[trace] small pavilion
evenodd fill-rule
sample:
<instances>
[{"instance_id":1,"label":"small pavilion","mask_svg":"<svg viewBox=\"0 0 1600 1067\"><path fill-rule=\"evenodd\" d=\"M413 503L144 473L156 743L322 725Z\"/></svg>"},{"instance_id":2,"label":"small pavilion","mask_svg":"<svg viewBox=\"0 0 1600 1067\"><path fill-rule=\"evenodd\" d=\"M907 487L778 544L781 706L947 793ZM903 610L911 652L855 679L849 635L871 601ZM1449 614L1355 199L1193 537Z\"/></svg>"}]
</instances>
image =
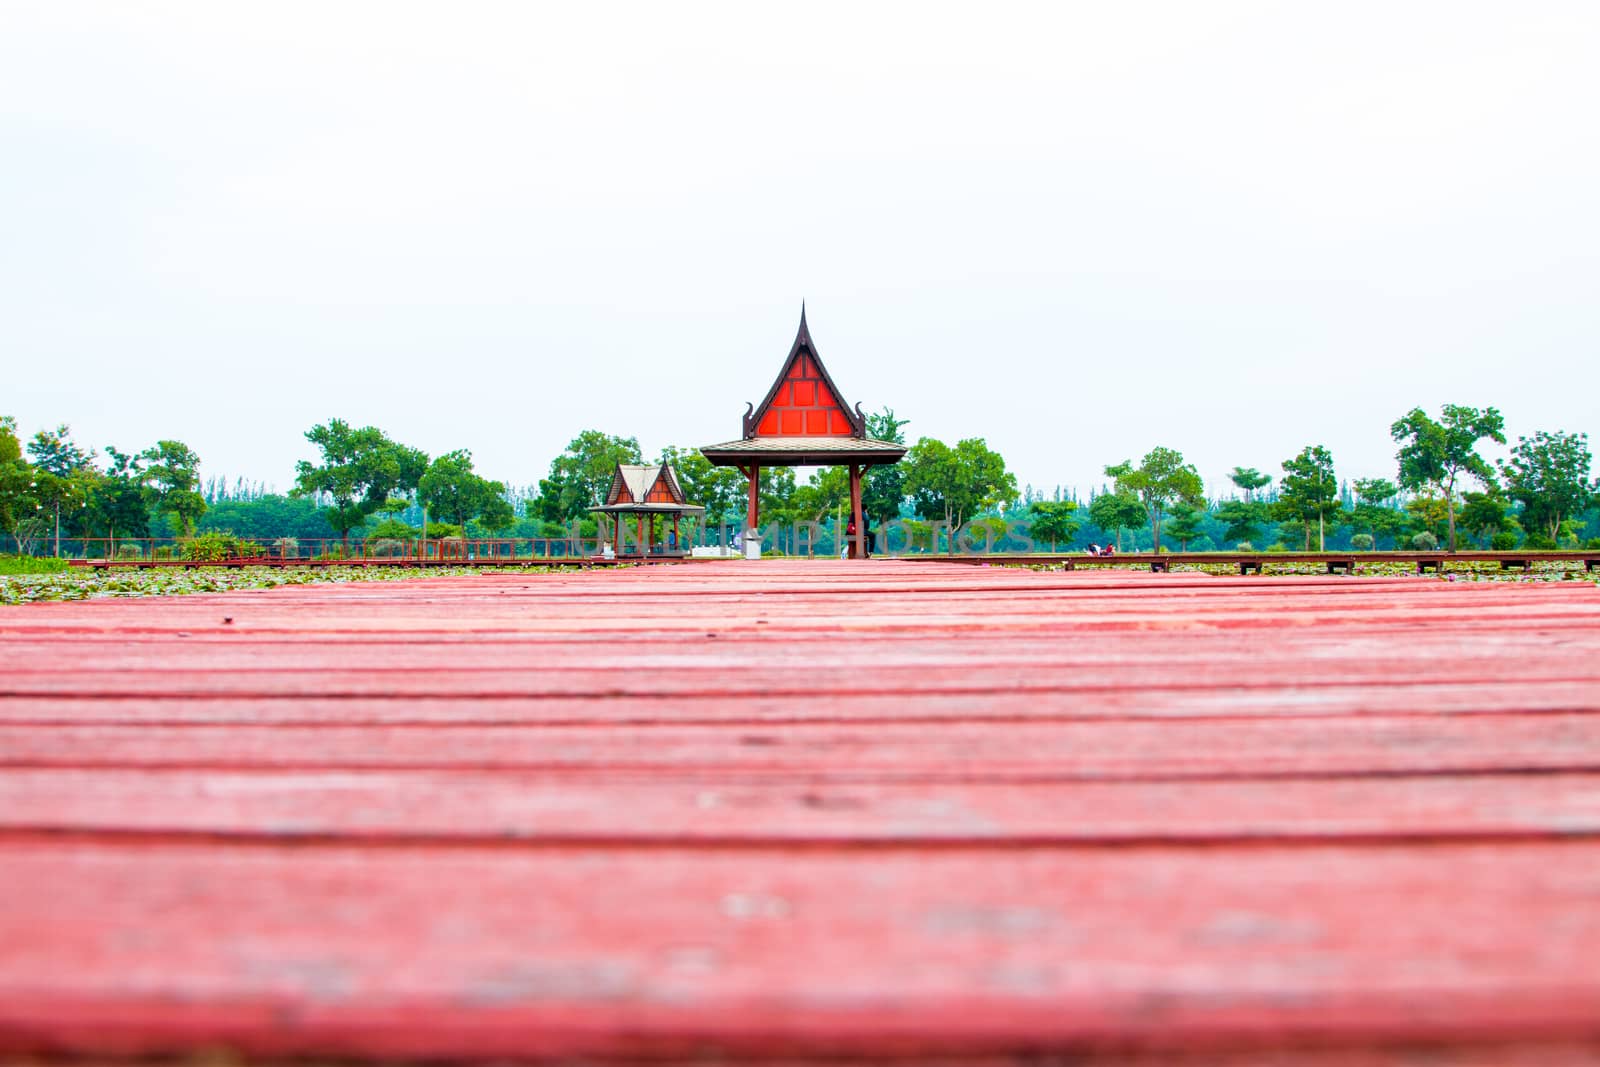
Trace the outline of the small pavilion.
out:
<instances>
[{"instance_id":1,"label":"small pavilion","mask_svg":"<svg viewBox=\"0 0 1600 1067\"><path fill-rule=\"evenodd\" d=\"M853 558L865 557L866 526L862 509L862 475L869 466L898 463L907 449L903 445L868 438L865 415L858 404L851 410L821 360L809 333L803 304L798 333L777 378L759 407L748 403L740 439L699 449L712 465L736 467L748 478L747 531L759 531L759 479L761 467L812 466L846 466L849 473L850 507L856 533L848 554Z\"/></svg>"},{"instance_id":2,"label":"small pavilion","mask_svg":"<svg viewBox=\"0 0 1600 1067\"><path fill-rule=\"evenodd\" d=\"M679 523L682 517L704 514L704 508L687 502L676 472L669 464L657 465L617 464L604 504L589 509L593 514L610 516L614 520L613 549L618 558L628 555L684 555ZM674 548L651 552L655 541L655 519L671 519ZM629 516L637 519L637 553L624 553L624 527Z\"/></svg>"}]
</instances>

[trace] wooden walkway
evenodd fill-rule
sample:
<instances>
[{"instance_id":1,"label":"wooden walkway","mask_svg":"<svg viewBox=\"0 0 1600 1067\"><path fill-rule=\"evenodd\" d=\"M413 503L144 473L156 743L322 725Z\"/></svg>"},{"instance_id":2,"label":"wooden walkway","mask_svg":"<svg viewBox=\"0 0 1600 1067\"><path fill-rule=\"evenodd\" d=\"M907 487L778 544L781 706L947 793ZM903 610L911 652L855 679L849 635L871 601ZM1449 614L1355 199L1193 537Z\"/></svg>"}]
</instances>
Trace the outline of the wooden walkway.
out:
<instances>
[{"instance_id":1,"label":"wooden walkway","mask_svg":"<svg viewBox=\"0 0 1600 1067\"><path fill-rule=\"evenodd\" d=\"M571 1061L1056 1063L1237 1064L1600 1064L1600 593L1591 582L1513 584L1355 578L1228 578L1104 571L1048 574L951 564L769 561L541 575L498 575L0 608L0 1057L175 1059L224 1047L253 1059L481 1060L543 1056Z\"/></svg>"}]
</instances>

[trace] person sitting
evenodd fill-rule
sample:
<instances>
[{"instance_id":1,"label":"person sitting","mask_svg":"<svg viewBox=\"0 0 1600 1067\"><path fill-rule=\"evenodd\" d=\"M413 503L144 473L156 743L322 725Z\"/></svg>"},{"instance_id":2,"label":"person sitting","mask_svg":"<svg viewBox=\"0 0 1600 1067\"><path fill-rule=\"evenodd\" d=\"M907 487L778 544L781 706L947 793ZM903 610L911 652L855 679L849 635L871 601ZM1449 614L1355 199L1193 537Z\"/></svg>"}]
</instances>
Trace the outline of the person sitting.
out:
<instances>
[{"instance_id":1,"label":"person sitting","mask_svg":"<svg viewBox=\"0 0 1600 1067\"><path fill-rule=\"evenodd\" d=\"M1107 544L1100 553L1103 556L1111 556L1115 555L1115 548L1112 544Z\"/></svg>"},{"instance_id":2,"label":"person sitting","mask_svg":"<svg viewBox=\"0 0 1600 1067\"><path fill-rule=\"evenodd\" d=\"M1096 557L1101 555L1101 547L1096 543L1090 543L1087 548L1087 554L1092 557Z\"/></svg>"}]
</instances>

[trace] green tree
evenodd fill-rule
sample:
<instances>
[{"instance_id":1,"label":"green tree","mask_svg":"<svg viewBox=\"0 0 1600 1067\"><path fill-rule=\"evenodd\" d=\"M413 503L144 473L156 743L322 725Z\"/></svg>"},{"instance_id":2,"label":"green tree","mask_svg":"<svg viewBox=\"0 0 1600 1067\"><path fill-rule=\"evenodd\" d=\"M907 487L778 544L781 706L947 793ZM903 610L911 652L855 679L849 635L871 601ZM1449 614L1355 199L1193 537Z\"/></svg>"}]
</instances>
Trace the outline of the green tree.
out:
<instances>
[{"instance_id":1,"label":"green tree","mask_svg":"<svg viewBox=\"0 0 1600 1067\"><path fill-rule=\"evenodd\" d=\"M1147 512L1142 502L1134 495L1117 492L1100 493L1092 498L1088 508L1090 519L1104 531L1111 532L1116 539L1118 552L1122 550L1121 534L1123 530L1143 524L1147 518Z\"/></svg>"},{"instance_id":2,"label":"green tree","mask_svg":"<svg viewBox=\"0 0 1600 1067\"><path fill-rule=\"evenodd\" d=\"M1449 509L1444 497L1432 492L1425 492L1405 502L1405 508L1407 519L1404 530L1411 535L1424 532L1434 536L1437 543L1437 534L1445 528Z\"/></svg>"},{"instance_id":3,"label":"green tree","mask_svg":"<svg viewBox=\"0 0 1600 1067\"><path fill-rule=\"evenodd\" d=\"M1036 539L1049 539L1052 553L1056 552L1059 542L1070 542L1080 528L1080 521L1075 515L1078 505L1073 500L1056 502L1037 500L1030 505L1030 534Z\"/></svg>"},{"instance_id":4,"label":"green tree","mask_svg":"<svg viewBox=\"0 0 1600 1067\"><path fill-rule=\"evenodd\" d=\"M1470 491L1464 494L1463 504L1458 517L1459 525L1471 535L1479 539L1480 547L1487 547L1496 533L1513 531L1516 527L1515 520L1509 515L1507 499L1497 493Z\"/></svg>"},{"instance_id":5,"label":"green tree","mask_svg":"<svg viewBox=\"0 0 1600 1067\"><path fill-rule=\"evenodd\" d=\"M367 517L384 506L393 494L415 492L429 461L423 452L396 443L376 427L353 428L342 419L330 419L326 424L315 426L304 436L322 452L321 465L298 461L296 484L290 496L305 497L327 496L333 502L326 510L327 523L343 540L348 551L349 531L365 522Z\"/></svg>"},{"instance_id":6,"label":"green tree","mask_svg":"<svg viewBox=\"0 0 1600 1067\"><path fill-rule=\"evenodd\" d=\"M918 516L930 519L941 518L955 530L983 510L1015 500L1017 491L1015 476L1007 471L1003 457L989 448L981 437L964 439L952 448L933 438L923 437L911 448L904 461L907 466L905 486Z\"/></svg>"},{"instance_id":7,"label":"green tree","mask_svg":"<svg viewBox=\"0 0 1600 1067\"><path fill-rule=\"evenodd\" d=\"M1509 459L1502 467L1510 497L1522 505L1522 525L1530 530L1536 530L1553 541L1558 540L1563 523L1600 502L1600 483L1589 478L1592 459L1585 434L1549 433L1540 430L1532 437L1519 437Z\"/></svg>"},{"instance_id":8,"label":"green tree","mask_svg":"<svg viewBox=\"0 0 1600 1067\"><path fill-rule=\"evenodd\" d=\"M92 520L98 528L104 529L111 544L108 554L115 551L115 540L119 537L146 537L149 532L150 495L145 483L145 478L140 456L123 452L109 446L105 449L109 459L107 468L91 496L90 505Z\"/></svg>"},{"instance_id":9,"label":"green tree","mask_svg":"<svg viewBox=\"0 0 1600 1067\"><path fill-rule=\"evenodd\" d=\"M1265 474L1254 468L1236 467L1229 474L1230 479L1244 494L1244 503L1248 504L1253 503L1253 493L1271 483L1271 476Z\"/></svg>"},{"instance_id":10,"label":"green tree","mask_svg":"<svg viewBox=\"0 0 1600 1067\"><path fill-rule=\"evenodd\" d=\"M1402 446L1397 454L1400 485L1413 491L1432 489L1444 499L1447 514L1449 550L1456 549L1456 503L1459 481L1464 477L1471 477L1487 488L1495 485L1493 469L1476 451L1477 443L1484 439L1505 443L1502 415L1492 406L1480 411L1475 408L1446 404L1442 410L1442 418L1437 422L1417 407L1391 425L1391 437Z\"/></svg>"},{"instance_id":11,"label":"green tree","mask_svg":"<svg viewBox=\"0 0 1600 1067\"><path fill-rule=\"evenodd\" d=\"M1215 514L1216 519L1224 525L1224 537L1229 543L1254 542L1260 530L1268 520L1269 516L1264 505L1258 501L1228 500L1218 505Z\"/></svg>"},{"instance_id":12,"label":"green tree","mask_svg":"<svg viewBox=\"0 0 1600 1067\"><path fill-rule=\"evenodd\" d=\"M806 484L795 487L792 502L792 508L798 520L820 522L832 515L840 513L849 506L849 481L847 468L836 466L823 468L813 472Z\"/></svg>"},{"instance_id":13,"label":"green tree","mask_svg":"<svg viewBox=\"0 0 1600 1067\"><path fill-rule=\"evenodd\" d=\"M863 511L869 524L878 524L897 519L906 494L907 466L903 463L872 466L863 477L862 492ZM885 407L881 412L866 415L867 436L872 439L905 445L904 428L910 420L898 419L892 409Z\"/></svg>"},{"instance_id":14,"label":"green tree","mask_svg":"<svg viewBox=\"0 0 1600 1067\"><path fill-rule=\"evenodd\" d=\"M760 472L758 504L761 518L764 523L776 522L781 526L786 526L801 516L795 511L797 487L794 468L781 468L765 467Z\"/></svg>"},{"instance_id":15,"label":"green tree","mask_svg":"<svg viewBox=\"0 0 1600 1067\"><path fill-rule=\"evenodd\" d=\"M18 435L15 416L0 416L0 464L12 463L21 461L22 449Z\"/></svg>"},{"instance_id":16,"label":"green tree","mask_svg":"<svg viewBox=\"0 0 1600 1067\"><path fill-rule=\"evenodd\" d=\"M1400 490L1394 483L1382 478L1357 479L1353 484L1356 502L1349 516L1350 525L1358 532L1370 534L1374 539L1374 544L1381 536L1396 537L1404 524L1405 514L1392 505Z\"/></svg>"},{"instance_id":17,"label":"green tree","mask_svg":"<svg viewBox=\"0 0 1600 1067\"><path fill-rule=\"evenodd\" d=\"M151 499L156 512L170 517L180 537L190 536L197 521L206 511L207 503L199 490L199 456L183 443L175 440L163 440L140 454L140 459L147 461L142 473L144 483L151 488Z\"/></svg>"},{"instance_id":18,"label":"green tree","mask_svg":"<svg viewBox=\"0 0 1600 1067\"><path fill-rule=\"evenodd\" d=\"M503 496L504 486L500 483L487 481L475 472L470 450L460 449L440 456L433 460L419 481L419 498L433 518L458 526L464 531L467 523L477 517L488 507L492 507L491 500ZM509 525L515 515L505 515L503 525ZM497 513L496 520L503 517Z\"/></svg>"},{"instance_id":19,"label":"green tree","mask_svg":"<svg viewBox=\"0 0 1600 1067\"><path fill-rule=\"evenodd\" d=\"M63 423L54 430L40 430L28 444L27 451L33 459L32 489L35 497L51 515L54 531L54 555L60 556L62 513L64 509L76 510L86 503L95 480L93 465L94 454L83 450L71 440L69 427Z\"/></svg>"},{"instance_id":20,"label":"green tree","mask_svg":"<svg viewBox=\"0 0 1600 1067\"><path fill-rule=\"evenodd\" d=\"M536 509L539 517L547 521L563 523L586 517L591 507L602 504L618 464L642 464L642 454L636 438L609 435L597 430L584 430L568 444L566 450L552 461L548 477L540 480Z\"/></svg>"},{"instance_id":21,"label":"green tree","mask_svg":"<svg viewBox=\"0 0 1600 1067\"><path fill-rule=\"evenodd\" d=\"M35 470L23 457L23 449L17 434L15 417L3 415L0 419L0 528L26 551L25 542L41 529L44 521L43 506L36 492Z\"/></svg>"},{"instance_id":22,"label":"green tree","mask_svg":"<svg viewBox=\"0 0 1600 1067\"><path fill-rule=\"evenodd\" d=\"M710 525L719 526L742 513L742 504L745 499L746 481L736 468L713 466L698 450L677 448L669 446L662 450L661 462L668 464L677 472L680 484L688 501L706 508L705 521Z\"/></svg>"},{"instance_id":23,"label":"green tree","mask_svg":"<svg viewBox=\"0 0 1600 1067\"><path fill-rule=\"evenodd\" d=\"M1188 543L1202 535L1202 524L1206 513L1203 509L1182 501L1172 506L1166 528L1167 535L1180 543L1180 552L1187 552Z\"/></svg>"},{"instance_id":24,"label":"green tree","mask_svg":"<svg viewBox=\"0 0 1600 1067\"><path fill-rule=\"evenodd\" d=\"M1107 467L1104 472L1115 480L1117 493L1134 497L1141 503L1152 532L1153 550L1160 552L1162 526L1167 510L1180 501L1195 506L1204 506L1203 482L1193 465L1186 464L1181 453L1175 450L1158 446L1145 455L1137 468L1130 461Z\"/></svg>"},{"instance_id":25,"label":"green tree","mask_svg":"<svg viewBox=\"0 0 1600 1067\"><path fill-rule=\"evenodd\" d=\"M1325 550L1326 519L1338 514L1338 484L1331 455L1324 446L1308 446L1300 453L1282 464L1285 473L1280 483L1280 491L1275 510L1280 520L1300 522L1303 530L1305 551L1311 548L1311 523L1316 522L1319 538L1319 551Z\"/></svg>"},{"instance_id":26,"label":"green tree","mask_svg":"<svg viewBox=\"0 0 1600 1067\"><path fill-rule=\"evenodd\" d=\"M197 524L197 529L203 532L232 532L242 537L265 541L283 538L317 540L329 538L336 533L327 522L327 512L310 499L276 494L265 494L251 500L220 500L211 504ZM407 525L409 533L398 536L411 536L417 532Z\"/></svg>"},{"instance_id":27,"label":"green tree","mask_svg":"<svg viewBox=\"0 0 1600 1067\"><path fill-rule=\"evenodd\" d=\"M487 495L480 507L476 520L479 526L496 536L515 524L516 518L512 504L505 497L505 485L498 481L486 481L484 485Z\"/></svg>"},{"instance_id":28,"label":"green tree","mask_svg":"<svg viewBox=\"0 0 1600 1067\"><path fill-rule=\"evenodd\" d=\"M27 446L27 451L33 458L33 465L39 470L60 478L66 478L90 465L94 457L93 452L86 452L70 440L70 427L63 424L52 430L40 430Z\"/></svg>"}]
</instances>

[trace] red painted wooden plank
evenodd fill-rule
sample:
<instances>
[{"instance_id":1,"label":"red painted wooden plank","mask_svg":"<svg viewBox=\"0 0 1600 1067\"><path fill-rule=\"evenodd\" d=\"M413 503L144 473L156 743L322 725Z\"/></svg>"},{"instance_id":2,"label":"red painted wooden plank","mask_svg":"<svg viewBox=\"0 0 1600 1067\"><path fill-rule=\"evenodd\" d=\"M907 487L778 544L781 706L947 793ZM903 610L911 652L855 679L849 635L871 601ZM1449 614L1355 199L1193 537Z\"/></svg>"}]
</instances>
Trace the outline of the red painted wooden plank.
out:
<instances>
[{"instance_id":1,"label":"red painted wooden plank","mask_svg":"<svg viewBox=\"0 0 1600 1067\"><path fill-rule=\"evenodd\" d=\"M686 590L675 596L556 596L508 590L408 598L363 598L352 594L308 600L286 596L280 600L239 594L149 600L145 610L159 605L162 617L142 619L137 627L154 631L220 623L220 615L298 630L333 622L354 629L382 628L395 622L440 631L471 629L493 620L539 631L553 620L565 624L585 620L646 620L677 629L685 617L696 622L768 612L776 623L802 626L813 617L824 616L866 626L909 619L921 608L937 605L941 614L965 619L1007 607L1045 616L1107 621L1152 618L1161 610L1177 608L1201 618L1265 612L1378 622L1402 618L1406 609L1439 610L1448 618L1470 621L1469 609L1484 610L1508 617L1538 617L1560 612L1593 616L1596 588L1587 582L1543 587L1442 586L1424 590L1363 589L1344 593L1315 590L1205 590L1184 595L1166 589L1135 596L1109 591L1091 595L1067 590L1036 589L888 594L731 594ZM0 623L7 632L88 630L129 621L115 604L91 602L29 606L26 610L0 609Z\"/></svg>"},{"instance_id":2,"label":"red painted wooden plank","mask_svg":"<svg viewBox=\"0 0 1600 1067\"><path fill-rule=\"evenodd\" d=\"M1061 781L1600 769L1600 714L1545 715L1070 722L792 723L682 725L663 721L627 726L521 726L471 722L410 726L372 724L244 727L239 725L0 726L0 766L336 769L469 769L600 773L696 780L758 777L794 781Z\"/></svg>"},{"instance_id":3,"label":"red painted wooden plank","mask_svg":"<svg viewBox=\"0 0 1600 1067\"><path fill-rule=\"evenodd\" d=\"M1295 716L1462 715L1513 712L1600 712L1600 688L1592 683L1511 679L1465 684L1456 681L1391 684L1374 677L1361 684L1240 688L1227 683L1209 688L1140 686L1137 690L1100 689L1061 694L1017 690L986 693L923 693L912 703L895 694L859 694L821 704L806 695L702 695L665 699L652 696L564 697L478 696L465 705L455 696L378 696L332 699L316 695L213 697L118 697L114 700L76 696L0 697L0 723L69 724L173 723L332 724L587 724L858 722L914 722L1285 717Z\"/></svg>"},{"instance_id":4,"label":"red painted wooden plank","mask_svg":"<svg viewBox=\"0 0 1600 1067\"><path fill-rule=\"evenodd\" d=\"M1266 1063L1273 1067L1593 1067L1600 1062L1600 1042L1571 1041L1476 1044L1472 1046L1424 1044L1321 1048L1260 1047L1243 1050L1164 1049L1158 1052L1105 1049L1087 1049L1066 1059L1029 1053L990 1055L918 1055L914 1062L921 1067L1060 1067L1064 1063L1074 1067L1263 1067ZM730 1057L715 1049L702 1049L687 1061L721 1067L881 1067L886 1061L906 1065L906 1059L814 1058L807 1056ZM584 1059L586 1067L660 1067L661 1060L617 1059L609 1057L603 1060ZM194 1067L195 1059L142 1058L139 1067ZM72 1067L127 1067L127 1062L93 1059L75 1060ZM267 1061L251 1060L252 1067L275 1067ZM298 1062L278 1061L276 1067L299 1067Z\"/></svg>"},{"instance_id":5,"label":"red painted wooden plank","mask_svg":"<svg viewBox=\"0 0 1600 1067\"><path fill-rule=\"evenodd\" d=\"M0 844L0 1047L38 1046L127 1053L222 1043L256 1054L475 1056L681 1053L707 1044L749 1054L818 1049L877 1053L1253 1041L1590 1039L1600 1004L1600 848L1591 842L1369 847L797 851L390 849L140 846L56 842Z\"/></svg>"},{"instance_id":6,"label":"red painted wooden plank","mask_svg":"<svg viewBox=\"0 0 1600 1067\"><path fill-rule=\"evenodd\" d=\"M0 821L0 1042L139 1051L233 1039L262 1054L460 1055L815 1050L890 1054L1095 1046L1509 1041L1593 1034L1596 842L1527 838L1594 831L1594 776L1548 772L1594 763L1600 599L1589 582L1489 586L1424 580L1244 580L1152 575L1046 575L949 566L815 562L455 579L0 610L0 723ZM1313 779L1294 776L1449 769L1544 771L1515 776ZM771 680L820 664L822 680L786 689ZM117 771L161 762L227 770ZM1469 834L1506 835L1495 848L1462 844ZM672 679L652 690L633 689L635 673ZM325 835L284 849L270 837Z\"/></svg>"},{"instance_id":7,"label":"red painted wooden plank","mask_svg":"<svg viewBox=\"0 0 1600 1067\"><path fill-rule=\"evenodd\" d=\"M1522 663L1566 663L1600 651L1600 622L1592 629L1553 625L1510 634L1489 627L1470 631L1431 625L1428 633L1396 640L1396 634L1327 629L1281 634L1253 649L1234 633L1096 634L1071 640L1005 631L975 635L918 634L914 639L864 642L839 635L793 642L731 638L702 640L633 638L627 641L518 641L479 639L470 643L352 638L332 643L321 640L262 640L241 632L219 639L82 638L39 640L8 639L7 653L16 657L8 679L66 671L87 675L143 670L167 672L391 669L415 672L444 668L486 670L530 667L645 672L655 669L813 668L823 656L831 670L816 672L815 685L848 687L849 673L868 666L925 668L960 663L1070 668L1203 666L1216 663L1271 669L1317 662L1346 661L1387 665L1431 658L1485 656Z\"/></svg>"},{"instance_id":8,"label":"red painted wooden plank","mask_svg":"<svg viewBox=\"0 0 1600 1067\"><path fill-rule=\"evenodd\" d=\"M1334 579L1235 583L1212 579L1136 581L1130 574L1111 581L1017 574L1000 581L998 571L985 571L986 581L926 583L921 589L909 583L898 591L864 584L854 592L826 591L827 575L813 576L809 584L761 587L753 578L721 585L703 580L635 579L636 586L610 584L621 572L576 576L565 581L551 577L513 579L495 575L473 580L418 580L400 592L387 583L274 590L275 598L249 592L166 600L162 611L169 619L147 623L157 629L216 623L219 608L259 611L293 629L340 616L347 627L368 629L374 620L357 617L351 607L383 608L380 629L400 623L440 630L470 628L494 621L539 629L543 621L526 617L529 606L558 609L565 625L582 618L601 619L621 613L676 628L693 627L766 608L780 609L772 623L786 626L802 607L831 604L837 621L871 625L858 609L871 596L874 616L896 618L937 600L956 617L990 611L1009 594L1036 610L1073 602L1080 613L1093 614L1097 606L1116 615L1147 613L1151 606L1183 603L1199 611L1236 612L1245 605L1277 605L1281 612L1375 611L1379 605L1407 603L1432 610L1449 604L1517 614L1564 603L1569 611L1594 611L1594 586L1587 582L1517 585ZM116 615L113 604L41 605L26 613L0 612L6 628L102 624ZM786 574L802 574L806 565L790 565ZM393 618L394 607L403 608L401 620ZM452 617L465 608L466 618Z\"/></svg>"},{"instance_id":9,"label":"red painted wooden plank","mask_svg":"<svg viewBox=\"0 0 1600 1067\"><path fill-rule=\"evenodd\" d=\"M1600 836L1600 774L1295 780L1083 783L799 783L637 780L606 775L562 776L472 772L365 772L118 771L0 771L0 831L50 833L208 834L252 837L535 841L579 843L767 843L1032 844L1194 842L1254 840Z\"/></svg>"},{"instance_id":10,"label":"red painted wooden plank","mask_svg":"<svg viewBox=\"0 0 1600 1067\"><path fill-rule=\"evenodd\" d=\"M326 670L318 673L195 671L127 671L105 676L82 673L9 674L0 681L0 691L11 697L323 697L456 697L464 700L563 697L599 699L626 697L791 696L849 698L871 694L899 694L910 700L923 694L1012 692L1051 695L1067 703L1080 693L1153 687L1211 690L1224 686L1247 689L1340 686L1355 680L1402 686L1420 683L1513 684L1523 679L1600 686L1600 657L1578 660L1493 661L1409 660L1362 665L1359 661L1311 663L1270 674L1245 674L1237 663L1197 663L1025 665L879 666L861 671L818 694L809 677L785 678L775 670L756 666L713 667L609 676L581 668L533 667L497 670L438 668L422 673L377 669Z\"/></svg>"}]
</instances>

